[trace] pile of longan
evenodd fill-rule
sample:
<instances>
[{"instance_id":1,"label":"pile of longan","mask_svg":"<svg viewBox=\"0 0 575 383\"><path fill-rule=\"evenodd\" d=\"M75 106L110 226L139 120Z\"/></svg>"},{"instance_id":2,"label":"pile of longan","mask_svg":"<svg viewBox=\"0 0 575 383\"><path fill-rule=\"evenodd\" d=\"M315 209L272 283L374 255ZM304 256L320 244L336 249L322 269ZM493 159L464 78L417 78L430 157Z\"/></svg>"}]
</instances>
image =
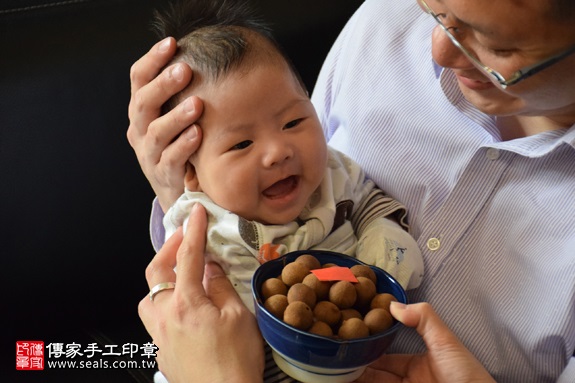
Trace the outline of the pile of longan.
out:
<instances>
[{"instance_id":1,"label":"pile of longan","mask_svg":"<svg viewBox=\"0 0 575 383\"><path fill-rule=\"evenodd\" d=\"M285 266L279 276L265 280L262 284L261 291L265 307L272 315L288 324L301 330L322 336L340 339L355 339L379 333L389 328L394 322L389 310L390 302L398 300L391 294L376 292L377 279L373 269L364 265L356 265L349 268L359 282L354 283L343 280L337 281L321 281L309 271L337 265L331 264L321 265L317 258L309 254L303 254Z\"/></svg>"}]
</instances>

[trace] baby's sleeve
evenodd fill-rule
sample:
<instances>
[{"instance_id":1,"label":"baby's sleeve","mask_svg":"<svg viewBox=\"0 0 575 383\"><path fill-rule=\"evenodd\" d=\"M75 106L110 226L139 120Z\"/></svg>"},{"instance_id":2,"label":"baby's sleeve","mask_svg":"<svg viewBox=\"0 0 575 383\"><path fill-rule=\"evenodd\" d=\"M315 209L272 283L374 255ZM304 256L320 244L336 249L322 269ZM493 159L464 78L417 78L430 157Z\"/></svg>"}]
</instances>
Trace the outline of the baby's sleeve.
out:
<instances>
[{"instance_id":1,"label":"baby's sleeve","mask_svg":"<svg viewBox=\"0 0 575 383\"><path fill-rule=\"evenodd\" d=\"M393 276L406 290L418 287L421 283L424 271L424 265L422 255L417 243L413 237L401 226L392 220L384 217L379 217L370 221L368 225L362 230L362 233L358 240L358 245L356 251L356 257L367 264L374 265L384 270Z\"/></svg>"}]
</instances>

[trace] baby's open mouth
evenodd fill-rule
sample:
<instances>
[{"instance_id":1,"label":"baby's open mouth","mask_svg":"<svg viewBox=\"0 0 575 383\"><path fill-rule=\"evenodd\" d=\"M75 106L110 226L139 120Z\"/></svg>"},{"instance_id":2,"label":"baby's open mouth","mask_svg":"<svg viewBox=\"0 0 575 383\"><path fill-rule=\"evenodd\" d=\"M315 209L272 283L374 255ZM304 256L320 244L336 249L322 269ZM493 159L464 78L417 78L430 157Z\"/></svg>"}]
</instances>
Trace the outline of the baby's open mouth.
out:
<instances>
[{"instance_id":1,"label":"baby's open mouth","mask_svg":"<svg viewBox=\"0 0 575 383\"><path fill-rule=\"evenodd\" d=\"M289 194L297 187L299 178L296 176L290 176L275 183L266 189L262 193L265 197L274 199L275 198L280 198Z\"/></svg>"}]
</instances>

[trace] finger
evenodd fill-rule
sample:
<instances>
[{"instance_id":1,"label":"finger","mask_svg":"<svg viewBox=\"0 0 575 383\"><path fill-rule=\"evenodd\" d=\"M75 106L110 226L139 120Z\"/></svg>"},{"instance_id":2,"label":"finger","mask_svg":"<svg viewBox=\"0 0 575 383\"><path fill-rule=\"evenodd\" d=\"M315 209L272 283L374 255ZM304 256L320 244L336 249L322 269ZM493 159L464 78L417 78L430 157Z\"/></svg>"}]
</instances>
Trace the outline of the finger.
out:
<instances>
[{"instance_id":1,"label":"finger","mask_svg":"<svg viewBox=\"0 0 575 383\"><path fill-rule=\"evenodd\" d=\"M189 66L183 63L177 63L162 71L162 73L135 91L130 100L128 108L128 112L130 123L128 134L128 139L133 140L136 135L142 136L146 134L149 124L161 115L161 106L169 99L184 88L190 81L192 76L192 72Z\"/></svg>"},{"instance_id":2,"label":"finger","mask_svg":"<svg viewBox=\"0 0 575 383\"><path fill-rule=\"evenodd\" d=\"M176 263L176 255L183 238L181 226L164 244L160 250L152 260L146 269L146 279L150 290L155 286L160 283L171 281L176 282L176 276L174 270ZM138 303L138 313L148 333L154 338L156 326L157 326L156 319L157 316L155 312L159 298L158 294L167 295L171 295L173 292L169 290L158 292L154 297L154 302L150 298L149 293Z\"/></svg>"},{"instance_id":3,"label":"finger","mask_svg":"<svg viewBox=\"0 0 575 383\"><path fill-rule=\"evenodd\" d=\"M369 366L361 377L357 382L372 382L379 381L387 383L396 382L400 382L403 377L407 376L410 369L414 367L414 362L418 356L416 355L405 355L389 354L391 355L384 354Z\"/></svg>"},{"instance_id":4,"label":"finger","mask_svg":"<svg viewBox=\"0 0 575 383\"><path fill-rule=\"evenodd\" d=\"M235 310L242 309L245 307L241 299L231 283L220 266L213 262L206 264L205 270L204 283L206 293L214 305L221 310Z\"/></svg>"},{"instance_id":5,"label":"finger","mask_svg":"<svg viewBox=\"0 0 575 383\"><path fill-rule=\"evenodd\" d=\"M365 370L363 374L354 383L371 383L375 382L388 383L402 383L402 378L392 373L387 372L382 370L378 368L373 368L369 365Z\"/></svg>"},{"instance_id":6,"label":"finger","mask_svg":"<svg viewBox=\"0 0 575 383\"><path fill-rule=\"evenodd\" d=\"M177 254L178 270L178 283L176 288L182 296L193 297L206 294L202 282L204 274L205 259L205 250L207 223L207 218L205 208L200 204L196 203L191 210L184 238Z\"/></svg>"},{"instance_id":7,"label":"finger","mask_svg":"<svg viewBox=\"0 0 575 383\"><path fill-rule=\"evenodd\" d=\"M149 288L151 289L159 283L168 282L176 282L176 276L173 268L176 266L176 255L182 241L183 236L181 227L178 230L167 240L159 251L146 268L146 278Z\"/></svg>"},{"instance_id":8,"label":"finger","mask_svg":"<svg viewBox=\"0 0 575 383\"><path fill-rule=\"evenodd\" d=\"M432 366L437 366L443 361L449 361L452 365L456 359L461 367L456 371L452 369L442 371L441 369L435 370L437 381L446 381L452 378L457 381L470 381L472 376L475 381L495 382L481 364L459 340L455 334L450 330L428 303L419 303L407 305L397 302L392 302L390 309L393 316L408 327L414 327L425 343L427 350L426 354L416 355L409 361L409 369L413 370L429 368L429 362ZM455 372L462 374L456 378L451 375ZM388 362L399 364L396 359ZM404 361L409 359L405 356ZM423 361L426 357L428 362ZM420 364L417 369L418 361Z\"/></svg>"},{"instance_id":9,"label":"finger","mask_svg":"<svg viewBox=\"0 0 575 383\"><path fill-rule=\"evenodd\" d=\"M178 164L184 165L190 157L198 148L201 142L201 130L198 125L194 124L199 118L203 110L203 104L199 98L193 96L186 99L175 108L150 123L147 133L148 137L144 151L148 157L155 159L156 163L160 162L160 157L162 162L169 165Z\"/></svg>"},{"instance_id":10,"label":"finger","mask_svg":"<svg viewBox=\"0 0 575 383\"><path fill-rule=\"evenodd\" d=\"M136 91L156 77L160 71L169 61L175 53L177 47L175 39L172 37L167 37L154 45L148 52L133 64L130 70L131 88L131 96L134 96Z\"/></svg>"},{"instance_id":11,"label":"finger","mask_svg":"<svg viewBox=\"0 0 575 383\"><path fill-rule=\"evenodd\" d=\"M138 314L146 330L153 340L156 337L155 331L156 327L156 319L154 303L150 300L148 294L143 298L142 298L138 305Z\"/></svg>"},{"instance_id":12,"label":"finger","mask_svg":"<svg viewBox=\"0 0 575 383\"><path fill-rule=\"evenodd\" d=\"M437 334L443 334L447 328L428 303L407 305L397 302L393 302L390 306L390 311L394 317L408 327L416 327L417 331L424 339L429 349L427 342L431 339L436 339ZM386 383L399 381L397 377L406 377L409 371L415 368L417 363L422 359L420 355L385 354L370 365L370 367L357 382L381 381ZM377 379L372 378L377 375Z\"/></svg>"},{"instance_id":13,"label":"finger","mask_svg":"<svg viewBox=\"0 0 575 383\"><path fill-rule=\"evenodd\" d=\"M161 162L170 168L174 164L178 164L183 167L191 155L196 151L200 144L201 140L200 130L197 125L192 125L200 116L202 109L202 104L195 97L184 100L180 105L164 115L150 122L146 133L145 146L138 154L146 156L144 158L151 162L155 165Z\"/></svg>"},{"instance_id":14,"label":"finger","mask_svg":"<svg viewBox=\"0 0 575 383\"><path fill-rule=\"evenodd\" d=\"M390 307L391 314L398 320L408 327L415 327L417 331L423 339L429 351L436 351L440 348L451 345L459 344L459 341L435 312L430 304L424 302L407 305L395 302Z\"/></svg>"},{"instance_id":15,"label":"finger","mask_svg":"<svg viewBox=\"0 0 575 383\"><path fill-rule=\"evenodd\" d=\"M398 302L393 302L390 306L390 311L394 317L408 327L415 327L417 332L423 337L429 351L432 351L435 344L442 344L445 340L445 334L452 334L434 311L430 305L426 303L422 303L406 305ZM374 374L378 376L378 381L387 382L393 382L397 381L398 377L406 377L409 371L416 368L417 363L421 361L421 355L416 355L385 354L370 365L370 370L364 374L359 382L368 382L372 378Z\"/></svg>"}]
</instances>

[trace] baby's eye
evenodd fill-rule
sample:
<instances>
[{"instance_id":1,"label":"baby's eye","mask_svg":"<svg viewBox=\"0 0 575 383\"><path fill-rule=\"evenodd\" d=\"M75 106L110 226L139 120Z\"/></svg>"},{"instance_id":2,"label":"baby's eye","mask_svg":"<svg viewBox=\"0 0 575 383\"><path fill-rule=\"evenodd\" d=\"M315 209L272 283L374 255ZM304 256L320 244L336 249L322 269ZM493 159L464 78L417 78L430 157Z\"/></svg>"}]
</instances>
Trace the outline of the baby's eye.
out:
<instances>
[{"instance_id":1,"label":"baby's eye","mask_svg":"<svg viewBox=\"0 0 575 383\"><path fill-rule=\"evenodd\" d=\"M285 129L289 129L294 127L298 125L299 125L302 120L303 119L297 119L292 121L291 121L287 123L284 127Z\"/></svg>"},{"instance_id":2,"label":"baby's eye","mask_svg":"<svg viewBox=\"0 0 575 383\"><path fill-rule=\"evenodd\" d=\"M240 150L244 149L248 147L252 144L252 141L248 140L247 140L239 143L230 148L230 150Z\"/></svg>"}]
</instances>

